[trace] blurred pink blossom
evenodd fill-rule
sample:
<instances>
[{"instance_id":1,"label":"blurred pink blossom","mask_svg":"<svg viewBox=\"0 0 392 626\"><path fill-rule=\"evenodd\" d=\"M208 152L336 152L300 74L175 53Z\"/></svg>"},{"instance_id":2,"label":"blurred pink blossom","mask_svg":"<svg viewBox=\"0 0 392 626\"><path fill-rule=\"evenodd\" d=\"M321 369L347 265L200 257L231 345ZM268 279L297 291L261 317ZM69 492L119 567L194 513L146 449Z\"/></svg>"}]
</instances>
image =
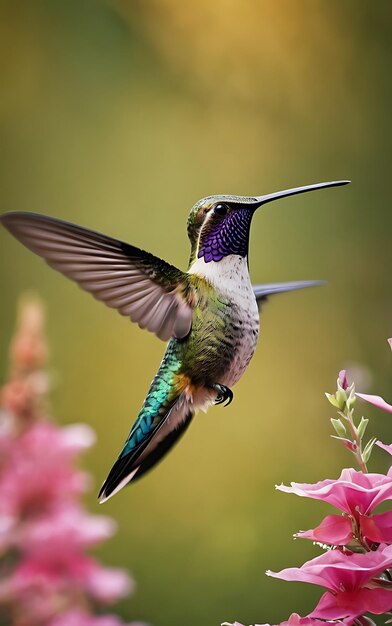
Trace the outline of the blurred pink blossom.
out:
<instances>
[{"instance_id":1,"label":"blurred pink blossom","mask_svg":"<svg viewBox=\"0 0 392 626\"><path fill-rule=\"evenodd\" d=\"M100 602L109 604L126 596L134 590L134 584L128 573L123 569L102 567L98 563L91 559L79 568L79 576L80 584L84 586L89 593ZM76 574L75 578L79 577Z\"/></svg>"},{"instance_id":2,"label":"blurred pink blossom","mask_svg":"<svg viewBox=\"0 0 392 626\"><path fill-rule=\"evenodd\" d=\"M95 441L94 431L87 425L77 424L61 428L49 421L47 397L50 379L45 369L48 351L45 339L43 310L37 300L24 301L19 314L19 325L10 349L11 368L8 380L1 391L0 427L0 553L4 559L0 583L0 606L7 616L10 626L120 626L124 623L114 615L92 616L92 606L111 603L129 594L134 588L133 580L125 570L113 568L106 568L86 553L87 549L109 538L117 530L113 519L103 516L92 516L85 511L81 502L81 496L91 484L87 474L75 468L75 462L82 451L90 447Z\"/></svg>"},{"instance_id":3,"label":"blurred pink blossom","mask_svg":"<svg viewBox=\"0 0 392 626\"><path fill-rule=\"evenodd\" d=\"M19 532L15 539L15 544L29 556L34 556L46 561L51 561L59 555L63 558L72 558L73 554L104 541L113 535L116 529L116 524L111 518L103 516L90 516L74 503L61 506L52 512L25 522L21 527ZM64 550L64 537L67 538L66 550Z\"/></svg>"},{"instance_id":4,"label":"blurred pink blossom","mask_svg":"<svg viewBox=\"0 0 392 626\"><path fill-rule=\"evenodd\" d=\"M17 437L10 434L0 434L3 446L8 443L7 449L2 460L2 471L0 477L0 490L3 496L0 501L0 514L14 517L40 513L50 510L60 500L73 500L76 495L85 491L91 482L84 472L75 469L72 464L75 454L74 450L70 449L60 429L53 424L42 421L36 423Z\"/></svg>"},{"instance_id":5,"label":"blurred pink blossom","mask_svg":"<svg viewBox=\"0 0 392 626\"><path fill-rule=\"evenodd\" d=\"M31 610L31 598L35 597L36 605L42 597L42 605L45 609L48 599L63 597L63 601L83 592L100 602L105 604L113 602L129 594L132 590L133 584L128 574L124 570L103 567L94 559L79 552L68 553L65 534L62 550L50 555L48 551L43 555L25 556L21 562L15 567L11 575L3 580L0 586L0 598L7 596L11 599L15 598L27 611ZM39 615L43 614L40 605Z\"/></svg>"},{"instance_id":6,"label":"blurred pink blossom","mask_svg":"<svg viewBox=\"0 0 392 626\"><path fill-rule=\"evenodd\" d=\"M11 342L10 349L10 356L11 366L18 371L29 371L43 368L47 363L49 351L44 331L45 321L45 315L42 303L39 299L30 295L21 299L18 314L18 325L17 330Z\"/></svg>"},{"instance_id":7,"label":"blurred pink blossom","mask_svg":"<svg viewBox=\"0 0 392 626\"><path fill-rule=\"evenodd\" d=\"M359 514L369 514L377 506L386 500L392 499L392 471L387 475L372 473L365 474L350 468L342 470L339 479L328 479L314 484L298 483L292 482L290 487L282 485L275 487L281 491L328 502L339 509L357 518Z\"/></svg>"},{"instance_id":8,"label":"blurred pink blossom","mask_svg":"<svg viewBox=\"0 0 392 626\"><path fill-rule=\"evenodd\" d=\"M289 581L301 581L323 586L328 590L321 598L316 608L308 617L330 620L349 618L354 618L367 612L381 614L392 609L392 590L377 586L376 577L392 566L392 546L380 546L377 551L362 554L344 553L339 550L331 550L305 563L299 568L288 568L276 573L268 571L267 575Z\"/></svg>"},{"instance_id":9,"label":"blurred pink blossom","mask_svg":"<svg viewBox=\"0 0 392 626\"><path fill-rule=\"evenodd\" d=\"M61 429L61 442L60 444L63 451L72 454L78 453L91 447L95 443L96 439L95 433L91 427L85 424L72 424L66 426Z\"/></svg>"}]
</instances>

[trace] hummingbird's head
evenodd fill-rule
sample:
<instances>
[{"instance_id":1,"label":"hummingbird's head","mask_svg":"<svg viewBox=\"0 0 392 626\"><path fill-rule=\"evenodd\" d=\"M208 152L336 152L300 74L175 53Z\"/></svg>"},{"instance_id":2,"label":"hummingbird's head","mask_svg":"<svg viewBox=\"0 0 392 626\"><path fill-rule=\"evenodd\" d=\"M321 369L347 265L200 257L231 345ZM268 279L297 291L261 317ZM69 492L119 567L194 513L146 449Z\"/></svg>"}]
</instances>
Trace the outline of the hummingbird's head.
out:
<instances>
[{"instance_id":1,"label":"hummingbird's head","mask_svg":"<svg viewBox=\"0 0 392 626\"><path fill-rule=\"evenodd\" d=\"M192 208L189 215L187 225L188 234L191 244L190 265L198 258L203 258L206 263L213 261L217 262L229 255L247 256L251 220L257 208L267 203L280 198L326 187L332 187L346 184L351 181L344 180L323 183L286 190L262 196L246 196L224 195L208 196L198 201Z\"/></svg>"},{"instance_id":2,"label":"hummingbird's head","mask_svg":"<svg viewBox=\"0 0 392 626\"><path fill-rule=\"evenodd\" d=\"M247 255L250 225L253 214L258 205L255 197L248 197L224 195L208 196L200 200L193 206L189 214L187 226L188 234L191 244L191 263L197 258L203 257L205 262L218 261L230 254Z\"/></svg>"}]
</instances>

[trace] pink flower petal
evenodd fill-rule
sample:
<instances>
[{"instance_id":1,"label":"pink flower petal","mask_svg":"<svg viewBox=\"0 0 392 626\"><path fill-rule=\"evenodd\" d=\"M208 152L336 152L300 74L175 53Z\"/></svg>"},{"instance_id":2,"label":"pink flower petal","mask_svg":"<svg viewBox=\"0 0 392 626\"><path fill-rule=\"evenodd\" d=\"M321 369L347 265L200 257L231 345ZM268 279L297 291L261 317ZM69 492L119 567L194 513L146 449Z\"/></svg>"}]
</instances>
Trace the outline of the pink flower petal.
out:
<instances>
[{"instance_id":1,"label":"pink flower petal","mask_svg":"<svg viewBox=\"0 0 392 626\"><path fill-rule=\"evenodd\" d=\"M376 445L388 452L388 453L392 455L392 444L389 445L385 444L384 444L380 441L376 441Z\"/></svg>"},{"instance_id":2,"label":"pink flower petal","mask_svg":"<svg viewBox=\"0 0 392 626\"><path fill-rule=\"evenodd\" d=\"M267 575L289 581L306 582L322 586L334 592L340 592L343 586L346 591L353 591L360 588L369 582L374 577L392 566L392 546L381 545L377 551L360 554L349 553L345 554L338 550L331 550L305 563L299 568L288 568L276 573L268 571Z\"/></svg>"},{"instance_id":3,"label":"pink flower petal","mask_svg":"<svg viewBox=\"0 0 392 626\"><path fill-rule=\"evenodd\" d=\"M360 523L362 535L367 539L373 542L380 543L385 543L389 544L392 543L392 511L387 511L387 512L370 516L360 516Z\"/></svg>"},{"instance_id":4,"label":"pink flower petal","mask_svg":"<svg viewBox=\"0 0 392 626\"><path fill-rule=\"evenodd\" d=\"M321 598L316 608L309 616L320 619L332 620L346 618L354 618L368 612L375 614L382 614L392 609L392 591L386 589L378 588L372 589L362 588L362 589L351 591L341 591L336 594L326 592Z\"/></svg>"},{"instance_id":5,"label":"pink flower petal","mask_svg":"<svg viewBox=\"0 0 392 626\"><path fill-rule=\"evenodd\" d=\"M84 583L88 591L98 600L104 603L110 603L126 596L133 591L134 587L133 581L125 570L103 567L93 562L90 567L84 572Z\"/></svg>"},{"instance_id":6,"label":"pink flower petal","mask_svg":"<svg viewBox=\"0 0 392 626\"><path fill-rule=\"evenodd\" d=\"M324 518L319 526L312 530L298 532L296 536L300 538L304 538L323 543L339 546L345 545L351 540L353 535L352 528L352 521L347 516L339 515L329 515Z\"/></svg>"},{"instance_id":7,"label":"pink flower petal","mask_svg":"<svg viewBox=\"0 0 392 626\"><path fill-rule=\"evenodd\" d=\"M91 427L85 424L72 424L61 429L61 434L62 446L64 450L68 450L71 452L78 452L90 448L95 443L96 439L95 433Z\"/></svg>"},{"instance_id":8,"label":"pink flower petal","mask_svg":"<svg viewBox=\"0 0 392 626\"><path fill-rule=\"evenodd\" d=\"M300 617L298 614L294 613L290 615L288 620L281 622L278 626L323 626L319 621L308 616L304 617ZM220 626L244 626L243 624L236 621L233 623L225 622ZM255 624L255 626L271 626L268 624Z\"/></svg>"},{"instance_id":9,"label":"pink flower petal","mask_svg":"<svg viewBox=\"0 0 392 626\"><path fill-rule=\"evenodd\" d=\"M61 509L54 511L25 523L21 529L17 541L17 546L23 550L28 555L45 561L58 563L74 559L75 554L112 536L116 528L116 524L112 519L102 516L90 516L74 505L64 503Z\"/></svg>"},{"instance_id":10,"label":"pink flower petal","mask_svg":"<svg viewBox=\"0 0 392 626\"><path fill-rule=\"evenodd\" d=\"M387 340L390 346L390 347L392 351L392 338L390 338Z\"/></svg>"},{"instance_id":11,"label":"pink flower petal","mask_svg":"<svg viewBox=\"0 0 392 626\"><path fill-rule=\"evenodd\" d=\"M294 613L292 614L291 614L288 620L281 623L281 626L311 626L315 624L319 624L320 623L313 619L308 616L304 617L300 617L298 614Z\"/></svg>"},{"instance_id":12,"label":"pink flower petal","mask_svg":"<svg viewBox=\"0 0 392 626\"><path fill-rule=\"evenodd\" d=\"M293 493L297 495L325 501L331 504L354 517L358 517L358 511L363 514L369 514L377 505L386 500L392 499L392 476L386 476L382 474L365 474L352 469L344 469L338 479L329 479L313 484L303 484L292 482L290 487L282 485L275 487L279 490L288 493Z\"/></svg>"},{"instance_id":13,"label":"pink flower petal","mask_svg":"<svg viewBox=\"0 0 392 626\"><path fill-rule=\"evenodd\" d=\"M388 412L392 413L392 405L388 404L381 396L358 393L357 391L356 396L357 396L366 401Z\"/></svg>"}]
</instances>

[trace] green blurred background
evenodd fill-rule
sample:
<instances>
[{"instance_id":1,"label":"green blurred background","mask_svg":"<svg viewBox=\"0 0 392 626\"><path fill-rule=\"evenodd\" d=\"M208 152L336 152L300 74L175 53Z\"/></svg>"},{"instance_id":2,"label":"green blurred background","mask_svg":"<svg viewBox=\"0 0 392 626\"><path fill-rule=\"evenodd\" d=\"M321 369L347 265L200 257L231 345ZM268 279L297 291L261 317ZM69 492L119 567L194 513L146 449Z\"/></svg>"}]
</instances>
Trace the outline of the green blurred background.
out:
<instances>
[{"instance_id":1,"label":"green blurred background","mask_svg":"<svg viewBox=\"0 0 392 626\"><path fill-rule=\"evenodd\" d=\"M64 218L126 240L151 251L184 268L189 254L185 226L189 208L200 197L214 193L261 194L293 186L346 177L354 182L348 187L328 190L267 205L254 219L251 241L251 272L254 282L320 278L328 280L327 287L275 297L263 313L261 344L228 409L216 408L198 416L184 440L153 473L100 508L93 492L87 501L92 511L109 513L119 521L118 535L99 552L108 564L130 567L137 581L137 594L117 607L123 618L147 620L156 626L211 625L236 618L245 623L280 622L293 610L306 615L321 593L315 588L268 579L263 572L301 563L318 552L310 543L291 540L294 532L314 526L328 507L276 492L273 484L293 480L309 482L337 475L352 459L329 438L332 412L322 393L334 390L338 369L349 364L357 373L358 387L392 398L390 353L385 339L392 334L391 227L392 4L387 0L197 0L34 0L3 0L0 5L0 161L0 210L30 210ZM0 235L1 339L1 378L6 374L6 353L19 293L34 289L46 301L53 368L58 374L53 398L54 411L60 422L86 421L96 429L99 441L84 463L100 486L137 414L163 352L163 344L87 296L2 231ZM371 431L388 442L392 439L389 417L367 407L359 408L374 418ZM373 469L384 471L387 461L380 449L374 453Z\"/></svg>"}]
</instances>

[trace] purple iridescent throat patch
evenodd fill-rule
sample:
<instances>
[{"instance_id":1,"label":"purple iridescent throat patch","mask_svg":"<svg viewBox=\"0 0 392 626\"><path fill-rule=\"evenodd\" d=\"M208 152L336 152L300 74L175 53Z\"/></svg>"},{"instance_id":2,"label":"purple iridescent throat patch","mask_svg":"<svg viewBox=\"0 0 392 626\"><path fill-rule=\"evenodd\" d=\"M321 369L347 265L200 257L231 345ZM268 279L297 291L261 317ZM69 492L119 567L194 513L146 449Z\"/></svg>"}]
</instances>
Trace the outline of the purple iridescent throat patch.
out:
<instances>
[{"instance_id":1,"label":"purple iridescent throat patch","mask_svg":"<svg viewBox=\"0 0 392 626\"><path fill-rule=\"evenodd\" d=\"M226 256L233 254L239 255L245 257L248 252L249 235L250 225L254 210L246 206L232 211L221 221L216 224L206 233L201 242L198 254L198 258L204 257L205 262L215 261L219 261Z\"/></svg>"}]
</instances>

